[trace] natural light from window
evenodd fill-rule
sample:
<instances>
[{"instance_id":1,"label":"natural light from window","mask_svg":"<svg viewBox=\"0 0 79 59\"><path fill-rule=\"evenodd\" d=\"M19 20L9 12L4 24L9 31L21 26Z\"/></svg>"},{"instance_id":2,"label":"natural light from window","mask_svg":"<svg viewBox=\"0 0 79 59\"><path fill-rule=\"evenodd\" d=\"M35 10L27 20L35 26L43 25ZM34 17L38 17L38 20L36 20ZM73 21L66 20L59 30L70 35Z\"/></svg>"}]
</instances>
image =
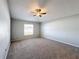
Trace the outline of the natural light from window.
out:
<instances>
[{"instance_id":1,"label":"natural light from window","mask_svg":"<svg viewBox=\"0 0 79 59\"><path fill-rule=\"evenodd\" d=\"M27 36L29 35L33 35L33 24L24 24L24 35Z\"/></svg>"}]
</instances>

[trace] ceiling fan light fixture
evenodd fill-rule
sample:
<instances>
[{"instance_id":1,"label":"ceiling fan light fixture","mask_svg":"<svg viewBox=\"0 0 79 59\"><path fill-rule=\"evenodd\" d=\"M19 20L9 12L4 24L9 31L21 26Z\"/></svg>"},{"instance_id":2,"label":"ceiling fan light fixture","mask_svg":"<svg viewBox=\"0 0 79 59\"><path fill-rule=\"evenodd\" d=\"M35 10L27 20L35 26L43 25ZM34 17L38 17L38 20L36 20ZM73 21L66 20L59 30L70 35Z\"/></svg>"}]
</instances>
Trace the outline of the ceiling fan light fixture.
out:
<instances>
[{"instance_id":1,"label":"ceiling fan light fixture","mask_svg":"<svg viewBox=\"0 0 79 59\"><path fill-rule=\"evenodd\" d=\"M43 9L40 8L36 9L33 11L32 10L33 16L37 16L41 17L46 14L47 14L45 10L44 12Z\"/></svg>"}]
</instances>

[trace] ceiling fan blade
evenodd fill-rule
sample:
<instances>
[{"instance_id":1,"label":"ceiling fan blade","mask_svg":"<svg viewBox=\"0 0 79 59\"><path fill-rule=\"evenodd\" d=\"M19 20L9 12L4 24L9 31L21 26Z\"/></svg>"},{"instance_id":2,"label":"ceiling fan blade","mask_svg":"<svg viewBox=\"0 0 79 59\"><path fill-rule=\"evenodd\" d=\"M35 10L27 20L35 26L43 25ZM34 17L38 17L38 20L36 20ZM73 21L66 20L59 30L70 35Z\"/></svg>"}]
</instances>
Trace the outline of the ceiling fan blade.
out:
<instances>
[{"instance_id":1,"label":"ceiling fan blade","mask_svg":"<svg viewBox=\"0 0 79 59\"><path fill-rule=\"evenodd\" d=\"M40 13L43 14L47 14L45 13Z\"/></svg>"},{"instance_id":2,"label":"ceiling fan blade","mask_svg":"<svg viewBox=\"0 0 79 59\"><path fill-rule=\"evenodd\" d=\"M32 15L35 16L37 15Z\"/></svg>"},{"instance_id":3,"label":"ceiling fan blade","mask_svg":"<svg viewBox=\"0 0 79 59\"><path fill-rule=\"evenodd\" d=\"M31 13L38 13L36 11L32 11Z\"/></svg>"}]
</instances>

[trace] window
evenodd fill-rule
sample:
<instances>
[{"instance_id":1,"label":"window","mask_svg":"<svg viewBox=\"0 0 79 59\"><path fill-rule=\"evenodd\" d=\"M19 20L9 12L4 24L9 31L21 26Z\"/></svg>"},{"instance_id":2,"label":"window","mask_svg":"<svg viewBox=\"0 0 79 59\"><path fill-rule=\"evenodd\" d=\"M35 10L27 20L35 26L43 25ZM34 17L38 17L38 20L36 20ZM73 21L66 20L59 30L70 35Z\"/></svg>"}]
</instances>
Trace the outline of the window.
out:
<instances>
[{"instance_id":1,"label":"window","mask_svg":"<svg viewBox=\"0 0 79 59\"><path fill-rule=\"evenodd\" d=\"M33 35L33 24L24 24L24 35Z\"/></svg>"}]
</instances>

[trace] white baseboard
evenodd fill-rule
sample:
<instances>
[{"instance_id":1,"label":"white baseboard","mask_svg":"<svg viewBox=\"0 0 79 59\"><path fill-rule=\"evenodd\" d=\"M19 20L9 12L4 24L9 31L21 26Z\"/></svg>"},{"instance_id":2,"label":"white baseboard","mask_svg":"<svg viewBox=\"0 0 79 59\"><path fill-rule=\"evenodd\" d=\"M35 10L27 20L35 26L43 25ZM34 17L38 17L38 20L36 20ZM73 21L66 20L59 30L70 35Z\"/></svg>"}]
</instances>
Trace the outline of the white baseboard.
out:
<instances>
[{"instance_id":1,"label":"white baseboard","mask_svg":"<svg viewBox=\"0 0 79 59\"><path fill-rule=\"evenodd\" d=\"M10 44L9 42L7 49L6 47L5 52L5 54L4 59L7 59L8 51L9 53Z\"/></svg>"}]
</instances>

